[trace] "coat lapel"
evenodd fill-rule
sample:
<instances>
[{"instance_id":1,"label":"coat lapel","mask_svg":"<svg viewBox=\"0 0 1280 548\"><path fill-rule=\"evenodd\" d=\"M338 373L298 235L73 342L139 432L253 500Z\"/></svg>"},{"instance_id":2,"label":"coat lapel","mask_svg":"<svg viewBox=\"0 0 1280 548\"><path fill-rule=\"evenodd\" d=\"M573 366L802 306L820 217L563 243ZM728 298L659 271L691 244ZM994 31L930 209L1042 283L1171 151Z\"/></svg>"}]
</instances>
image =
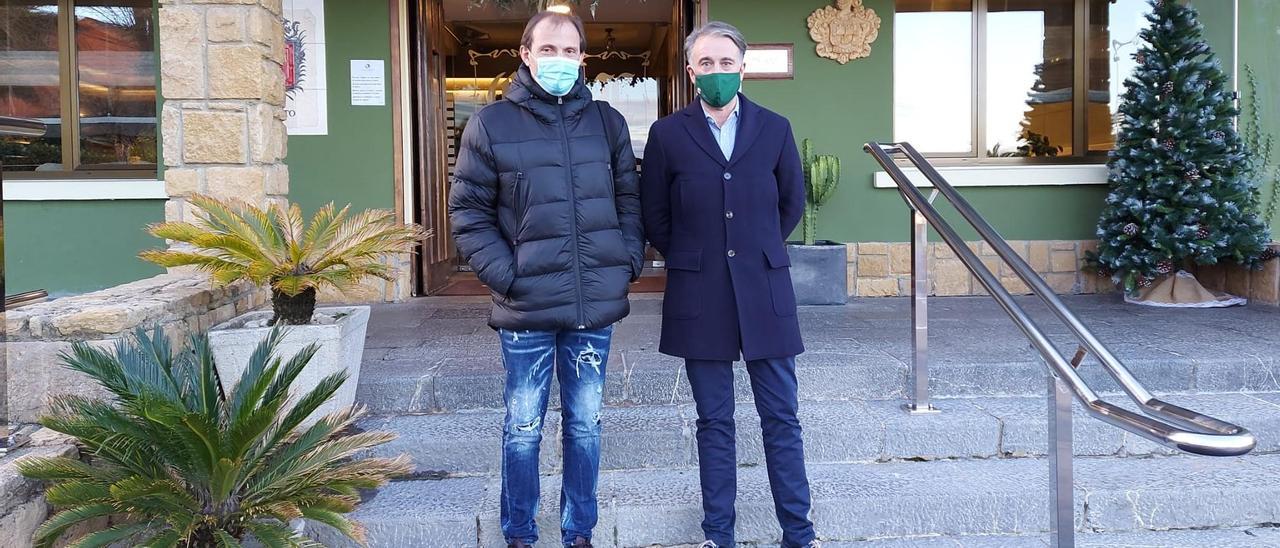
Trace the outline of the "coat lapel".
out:
<instances>
[{"instance_id":1,"label":"coat lapel","mask_svg":"<svg viewBox=\"0 0 1280 548\"><path fill-rule=\"evenodd\" d=\"M733 150L732 157L728 162L729 167L733 165L743 157L749 150L753 142L760 132L763 122L759 107L750 101L743 95L739 93L738 98L740 102L739 109L739 122Z\"/></svg>"},{"instance_id":2,"label":"coat lapel","mask_svg":"<svg viewBox=\"0 0 1280 548\"><path fill-rule=\"evenodd\" d=\"M722 166L727 166L728 162L719 146L715 141L707 124L705 113L702 108L701 100L695 97L694 101L683 110L685 128L701 149L711 158Z\"/></svg>"}]
</instances>

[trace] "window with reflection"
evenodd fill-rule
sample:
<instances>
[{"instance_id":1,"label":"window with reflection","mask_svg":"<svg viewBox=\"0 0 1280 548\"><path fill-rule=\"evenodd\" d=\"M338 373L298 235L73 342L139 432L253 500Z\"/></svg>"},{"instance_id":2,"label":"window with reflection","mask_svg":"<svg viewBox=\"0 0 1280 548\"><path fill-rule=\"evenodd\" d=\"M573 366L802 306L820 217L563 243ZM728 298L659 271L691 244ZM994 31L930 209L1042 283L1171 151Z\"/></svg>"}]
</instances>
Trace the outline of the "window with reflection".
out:
<instances>
[{"instance_id":1,"label":"window with reflection","mask_svg":"<svg viewBox=\"0 0 1280 548\"><path fill-rule=\"evenodd\" d=\"M897 0L894 27L894 139L907 141L933 157L1070 159L1091 156L1103 157L1113 147L1115 130L1114 120L1124 79L1132 72L1138 31L1146 25L1147 2L1136 0ZM1088 83L1082 97L1076 86Z\"/></svg>"},{"instance_id":2,"label":"window with reflection","mask_svg":"<svg viewBox=\"0 0 1280 548\"><path fill-rule=\"evenodd\" d=\"M1089 51L1088 146L1090 152L1105 152L1113 148L1119 124L1117 119L1120 97L1124 90L1124 82L1136 69L1135 55L1141 45L1138 33L1150 25L1146 18L1150 10L1146 0L1090 0Z\"/></svg>"},{"instance_id":3,"label":"window with reflection","mask_svg":"<svg viewBox=\"0 0 1280 548\"><path fill-rule=\"evenodd\" d=\"M659 107L659 81L654 78L620 76L622 77L596 78L588 84L595 99L606 101L623 115L626 120L633 150L635 157L642 159L650 127L658 119Z\"/></svg>"},{"instance_id":4,"label":"window with reflection","mask_svg":"<svg viewBox=\"0 0 1280 548\"><path fill-rule=\"evenodd\" d=\"M1013 153L1020 156L1068 156L1072 155L1074 58L1073 54L1074 0L989 0L986 18L985 109L985 147L990 157Z\"/></svg>"},{"instance_id":5,"label":"window with reflection","mask_svg":"<svg viewBox=\"0 0 1280 548\"><path fill-rule=\"evenodd\" d=\"M894 21L894 93L895 141L908 140L920 150L940 155L972 155L974 151L973 58L973 21L972 2L968 0L947 1L899 0Z\"/></svg>"},{"instance_id":6,"label":"window with reflection","mask_svg":"<svg viewBox=\"0 0 1280 548\"><path fill-rule=\"evenodd\" d=\"M60 84L58 41L59 7L48 2L17 0L0 0L0 115L33 118L56 124L60 118L62 94ZM61 166L61 135L55 129L38 138L20 138L0 137L0 161L4 162L6 171L34 170L39 166Z\"/></svg>"},{"instance_id":7,"label":"window with reflection","mask_svg":"<svg viewBox=\"0 0 1280 548\"><path fill-rule=\"evenodd\" d=\"M55 176L134 176L155 172L157 157L156 120L156 83L158 75L155 51L155 14L151 0L0 0L0 115L39 119L49 127L44 136L35 138L0 137L0 154L8 171L33 172Z\"/></svg>"}]
</instances>

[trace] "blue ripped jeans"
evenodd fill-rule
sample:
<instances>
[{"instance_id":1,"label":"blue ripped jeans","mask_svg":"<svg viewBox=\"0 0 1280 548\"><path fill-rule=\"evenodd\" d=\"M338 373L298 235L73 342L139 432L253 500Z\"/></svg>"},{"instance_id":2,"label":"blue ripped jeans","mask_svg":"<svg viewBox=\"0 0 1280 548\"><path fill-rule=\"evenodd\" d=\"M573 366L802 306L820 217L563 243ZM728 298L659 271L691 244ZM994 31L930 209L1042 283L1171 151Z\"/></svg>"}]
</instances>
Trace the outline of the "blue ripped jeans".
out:
<instances>
[{"instance_id":1,"label":"blue ripped jeans","mask_svg":"<svg viewBox=\"0 0 1280 548\"><path fill-rule=\"evenodd\" d=\"M544 417L548 404L553 368L559 381L562 404L563 481L560 500L562 541L568 546L579 536L589 540L597 521L597 484L600 452L601 416L606 365L613 330L612 326L596 330L554 331L499 331L506 376L504 397L506 412L503 433L503 451L500 511L503 534L508 542L519 539L532 546L539 536L535 522L539 500L539 452Z\"/></svg>"}]
</instances>

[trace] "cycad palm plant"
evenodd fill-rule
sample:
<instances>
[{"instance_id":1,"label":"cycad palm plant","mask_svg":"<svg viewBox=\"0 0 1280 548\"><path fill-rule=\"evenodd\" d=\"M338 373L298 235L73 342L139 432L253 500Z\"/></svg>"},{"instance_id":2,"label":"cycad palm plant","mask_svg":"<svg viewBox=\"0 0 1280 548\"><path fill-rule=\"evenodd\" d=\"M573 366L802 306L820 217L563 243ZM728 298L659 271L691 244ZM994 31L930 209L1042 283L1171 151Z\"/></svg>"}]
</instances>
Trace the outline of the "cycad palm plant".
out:
<instances>
[{"instance_id":1,"label":"cycad palm plant","mask_svg":"<svg viewBox=\"0 0 1280 548\"><path fill-rule=\"evenodd\" d=\"M187 198L199 210L197 222L167 222L150 225L148 229L153 236L188 244L188 248L155 249L142 252L139 257L165 267L194 266L210 273L216 286L242 279L271 288L274 316L270 323L309 324L315 310L316 289L328 286L344 291L369 276L393 281L394 269L380 261L385 254L409 252L424 234L419 226L398 224L392 211L373 209L351 215L349 205L339 210L331 203L319 209L306 225L297 203L286 208L276 205L264 209L242 202L224 202L201 194Z\"/></svg>"},{"instance_id":2,"label":"cycad palm plant","mask_svg":"<svg viewBox=\"0 0 1280 548\"><path fill-rule=\"evenodd\" d=\"M311 345L286 361L273 355L284 331L275 327L258 347L231 394L223 393L205 336L197 336L176 355L163 333L138 330L131 339L118 342L113 353L78 342L62 358L66 366L89 376L113 394L113 401L67 396L54 398L51 412L40 421L47 428L76 437L92 460L90 464L72 458L30 458L17 463L23 475L52 482L46 499L59 510L36 531L36 547L52 546L73 526L108 515L123 519L118 526L84 535L75 546L106 546L113 543L154 547L233 547L250 535L268 547L315 545L289 528L288 521L301 517L325 524L362 543L364 530L344 516L359 502L358 490L373 488L410 471L407 457L353 459L354 455L395 438L388 432L349 433L349 428L364 412L356 406L326 417L303 429L300 424L345 382L345 373L330 375L288 409L290 387L317 349Z\"/></svg>"}]
</instances>

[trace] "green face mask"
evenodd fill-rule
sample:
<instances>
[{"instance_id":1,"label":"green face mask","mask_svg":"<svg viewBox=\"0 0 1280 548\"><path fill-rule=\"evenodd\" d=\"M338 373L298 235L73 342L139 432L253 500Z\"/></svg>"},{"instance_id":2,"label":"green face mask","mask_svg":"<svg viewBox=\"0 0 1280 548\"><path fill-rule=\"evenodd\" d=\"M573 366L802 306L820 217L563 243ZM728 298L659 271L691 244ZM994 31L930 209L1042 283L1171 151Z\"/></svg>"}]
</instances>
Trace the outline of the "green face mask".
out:
<instances>
[{"instance_id":1,"label":"green face mask","mask_svg":"<svg viewBox=\"0 0 1280 548\"><path fill-rule=\"evenodd\" d=\"M712 73L695 76L696 85L703 100L712 107L719 108L729 104L736 95L740 87L741 81L741 74L737 72L730 73Z\"/></svg>"}]
</instances>

